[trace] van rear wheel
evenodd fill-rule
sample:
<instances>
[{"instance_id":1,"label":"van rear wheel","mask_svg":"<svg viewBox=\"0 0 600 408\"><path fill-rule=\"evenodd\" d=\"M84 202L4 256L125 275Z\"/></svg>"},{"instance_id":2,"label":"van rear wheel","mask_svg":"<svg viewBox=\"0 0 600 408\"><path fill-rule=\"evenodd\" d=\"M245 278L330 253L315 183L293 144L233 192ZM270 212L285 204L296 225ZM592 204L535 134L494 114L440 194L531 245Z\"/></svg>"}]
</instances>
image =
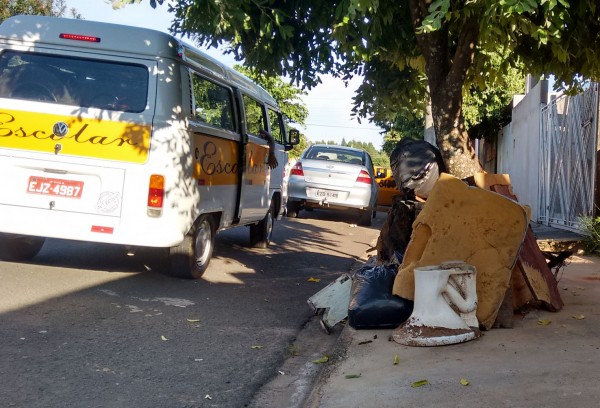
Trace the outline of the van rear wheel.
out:
<instances>
[{"instance_id":1,"label":"van rear wheel","mask_svg":"<svg viewBox=\"0 0 600 408\"><path fill-rule=\"evenodd\" d=\"M208 266L212 256L214 245L215 228L213 218L209 215L202 215L198 221L190 234L186 235L182 243L176 247L170 248L170 261L169 274L173 276L188 279L196 279L201 278Z\"/></svg>"},{"instance_id":2,"label":"van rear wheel","mask_svg":"<svg viewBox=\"0 0 600 408\"><path fill-rule=\"evenodd\" d=\"M45 241L45 237L40 237L21 235L8 234L0 233L0 259L7 261L22 261L31 259L37 255L41 249Z\"/></svg>"},{"instance_id":3,"label":"van rear wheel","mask_svg":"<svg viewBox=\"0 0 600 408\"><path fill-rule=\"evenodd\" d=\"M258 248L266 248L270 245L274 223L273 209L271 205L264 218L258 223L254 225L250 225L250 240L251 246Z\"/></svg>"}]
</instances>

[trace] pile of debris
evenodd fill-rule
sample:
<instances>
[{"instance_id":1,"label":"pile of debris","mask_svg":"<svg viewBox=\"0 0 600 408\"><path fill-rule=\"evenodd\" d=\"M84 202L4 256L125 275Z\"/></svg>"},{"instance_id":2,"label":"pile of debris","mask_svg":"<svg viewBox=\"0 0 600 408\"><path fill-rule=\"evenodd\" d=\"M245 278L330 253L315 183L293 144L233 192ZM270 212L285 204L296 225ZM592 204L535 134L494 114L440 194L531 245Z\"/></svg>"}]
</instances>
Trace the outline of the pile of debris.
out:
<instances>
[{"instance_id":1,"label":"pile of debris","mask_svg":"<svg viewBox=\"0 0 600 408\"><path fill-rule=\"evenodd\" d=\"M398 342L411 345L432 345L449 344L478 336L481 330L488 330L494 327L513 327L514 311L529 307L540 307L556 313L563 307L556 280L529 224L530 213L528 208L519 204L511 189L508 175L480 173L467 182L447 174L438 150L425 141L402 140L391 154L390 163L399 193L394 199L376 245L377 255L351 276L346 274L308 300L316 311L325 311L321 324L327 330L347 316L349 325L357 329L375 329L396 328L393 337ZM454 328L437 324L441 309L456 323ZM419 273L420 288L429 293L415 301L415 270ZM566 259L571 253L550 257L550 263ZM417 338L426 331L431 338L424 340ZM461 323L455 313L466 322L466 327ZM430 279L439 276L443 283ZM435 301L422 300L430 296ZM417 315L424 312L428 318Z\"/></svg>"},{"instance_id":2,"label":"pile of debris","mask_svg":"<svg viewBox=\"0 0 600 408\"><path fill-rule=\"evenodd\" d=\"M529 210L518 203L511 190L508 175L478 173L469 184L443 172L443 163L436 148L424 141L401 141L391 155L392 170L400 193L395 199L383 227L376 247L378 263L386 265L395 264L399 266L392 290L393 294L404 299L414 300L414 268L444 263L448 261L461 261L474 266L477 271L477 317L481 328L512 327L513 311L527 305L539 306L551 311L559 311L563 305L554 276L538 246L529 222Z\"/></svg>"}]
</instances>

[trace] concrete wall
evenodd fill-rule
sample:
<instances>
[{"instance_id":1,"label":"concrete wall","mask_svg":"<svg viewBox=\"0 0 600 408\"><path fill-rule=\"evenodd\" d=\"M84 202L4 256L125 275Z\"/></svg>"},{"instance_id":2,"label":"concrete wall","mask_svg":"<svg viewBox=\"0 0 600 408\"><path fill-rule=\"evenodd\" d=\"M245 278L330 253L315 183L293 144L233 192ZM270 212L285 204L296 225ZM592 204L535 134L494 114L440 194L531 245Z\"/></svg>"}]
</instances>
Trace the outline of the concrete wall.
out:
<instances>
[{"instance_id":1,"label":"concrete wall","mask_svg":"<svg viewBox=\"0 0 600 408\"><path fill-rule=\"evenodd\" d=\"M501 131L498 138L497 156L497 172L510 175L513 191L521 204L529 205L531 211L531 220L538 221L538 190L540 150L539 143L541 107L546 104L547 98L548 82L542 79L524 97L515 99L512 114L512 122Z\"/></svg>"}]
</instances>

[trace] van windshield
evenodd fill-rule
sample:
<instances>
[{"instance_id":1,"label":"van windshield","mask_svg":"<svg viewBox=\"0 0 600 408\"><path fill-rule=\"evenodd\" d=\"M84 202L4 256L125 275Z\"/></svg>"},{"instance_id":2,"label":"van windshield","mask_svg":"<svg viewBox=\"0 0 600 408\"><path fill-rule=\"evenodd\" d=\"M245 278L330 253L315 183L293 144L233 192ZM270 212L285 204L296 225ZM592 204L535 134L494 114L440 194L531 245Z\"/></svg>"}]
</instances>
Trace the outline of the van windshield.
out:
<instances>
[{"instance_id":1,"label":"van windshield","mask_svg":"<svg viewBox=\"0 0 600 408\"><path fill-rule=\"evenodd\" d=\"M135 113L143 112L146 108L147 102L149 75L147 66L143 65L53 55L5 50L0 55L0 97L72 105L83 108L94 108Z\"/></svg>"}]
</instances>

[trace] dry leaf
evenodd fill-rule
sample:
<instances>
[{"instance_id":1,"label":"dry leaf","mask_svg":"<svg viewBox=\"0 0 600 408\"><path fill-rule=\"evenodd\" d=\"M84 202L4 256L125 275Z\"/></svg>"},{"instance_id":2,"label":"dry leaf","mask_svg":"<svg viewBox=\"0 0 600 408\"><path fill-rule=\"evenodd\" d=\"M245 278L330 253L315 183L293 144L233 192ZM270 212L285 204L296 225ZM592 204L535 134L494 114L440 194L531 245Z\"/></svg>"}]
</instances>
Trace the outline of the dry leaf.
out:
<instances>
[{"instance_id":1,"label":"dry leaf","mask_svg":"<svg viewBox=\"0 0 600 408\"><path fill-rule=\"evenodd\" d=\"M210 400L212 400L212 398L208 393L205 397L205 399Z\"/></svg>"},{"instance_id":2,"label":"dry leaf","mask_svg":"<svg viewBox=\"0 0 600 408\"><path fill-rule=\"evenodd\" d=\"M551 320L549 320L539 319L538 321L538 325L546 326L551 324Z\"/></svg>"},{"instance_id":3,"label":"dry leaf","mask_svg":"<svg viewBox=\"0 0 600 408\"><path fill-rule=\"evenodd\" d=\"M464 386L468 386L469 385L469 381L467 379L463 378L460 379L460 384Z\"/></svg>"},{"instance_id":4,"label":"dry leaf","mask_svg":"<svg viewBox=\"0 0 600 408\"><path fill-rule=\"evenodd\" d=\"M428 384L428 381L426 380L418 380L420 381L413 382L411 385L412 388L415 388L423 386Z\"/></svg>"},{"instance_id":5,"label":"dry leaf","mask_svg":"<svg viewBox=\"0 0 600 408\"><path fill-rule=\"evenodd\" d=\"M571 317L577 320L581 320L585 319L585 316L583 315L574 315Z\"/></svg>"},{"instance_id":6,"label":"dry leaf","mask_svg":"<svg viewBox=\"0 0 600 408\"><path fill-rule=\"evenodd\" d=\"M325 363L329 361L329 357L326 355L325 354L322 358L315 360L312 361L312 363L317 364L321 364Z\"/></svg>"},{"instance_id":7,"label":"dry leaf","mask_svg":"<svg viewBox=\"0 0 600 408\"><path fill-rule=\"evenodd\" d=\"M361 376L360 372L359 374L349 374L345 375L345 378L348 379L360 378Z\"/></svg>"},{"instance_id":8,"label":"dry leaf","mask_svg":"<svg viewBox=\"0 0 600 408\"><path fill-rule=\"evenodd\" d=\"M163 335L161 335L161 339L162 341L166 341L169 339L167 338Z\"/></svg>"},{"instance_id":9,"label":"dry leaf","mask_svg":"<svg viewBox=\"0 0 600 408\"><path fill-rule=\"evenodd\" d=\"M399 364L399 356L397 355L395 355L394 359L394 363L392 364L397 365Z\"/></svg>"},{"instance_id":10,"label":"dry leaf","mask_svg":"<svg viewBox=\"0 0 600 408\"><path fill-rule=\"evenodd\" d=\"M320 278L310 277L306 280L309 282L320 282L321 280Z\"/></svg>"},{"instance_id":11,"label":"dry leaf","mask_svg":"<svg viewBox=\"0 0 600 408\"><path fill-rule=\"evenodd\" d=\"M200 319L195 319L187 318L186 320L191 323L195 323L200 322Z\"/></svg>"},{"instance_id":12,"label":"dry leaf","mask_svg":"<svg viewBox=\"0 0 600 408\"><path fill-rule=\"evenodd\" d=\"M265 347L261 345L260 345L252 345L251 348L254 349L261 349Z\"/></svg>"}]
</instances>

